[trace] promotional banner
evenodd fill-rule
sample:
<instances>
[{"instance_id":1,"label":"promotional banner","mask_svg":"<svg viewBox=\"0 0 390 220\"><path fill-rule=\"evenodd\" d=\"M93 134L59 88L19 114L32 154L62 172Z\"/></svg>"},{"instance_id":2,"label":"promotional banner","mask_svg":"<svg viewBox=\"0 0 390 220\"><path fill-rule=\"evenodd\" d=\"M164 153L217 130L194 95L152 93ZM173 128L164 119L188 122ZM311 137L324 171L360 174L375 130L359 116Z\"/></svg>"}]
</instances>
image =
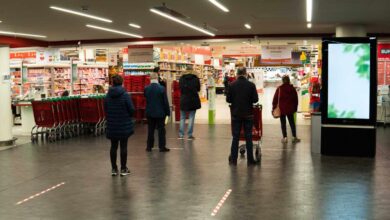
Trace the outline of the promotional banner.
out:
<instances>
[{"instance_id":1,"label":"promotional banner","mask_svg":"<svg viewBox=\"0 0 390 220\"><path fill-rule=\"evenodd\" d=\"M390 44L378 44L378 60L381 61L390 61Z\"/></svg>"},{"instance_id":2,"label":"promotional banner","mask_svg":"<svg viewBox=\"0 0 390 220\"><path fill-rule=\"evenodd\" d=\"M269 46L262 46L261 49L262 56L261 57L261 62L264 63L291 63L292 61L292 47L288 46L276 46L273 45Z\"/></svg>"},{"instance_id":3,"label":"promotional banner","mask_svg":"<svg viewBox=\"0 0 390 220\"><path fill-rule=\"evenodd\" d=\"M138 63L153 62L153 45L129 45L128 48L128 62L131 63Z\"/></svg>"},{"instance_id":4,"label":"promotional banner","mask_svg":"<svg viewBox=\"0 0 390 220\"><path fill-rule=\"evenodd\" d=\"M213 47L213 56L218 56L219 54L217 53L222 53L220 54L224 57L230 57L249 56L259 56L260 54L260 50L261 50L260 46L254 45L249 45L246 44L242 45L235 45L223 47L222 48L218 47Z\"/></svg>"}]
</instances>

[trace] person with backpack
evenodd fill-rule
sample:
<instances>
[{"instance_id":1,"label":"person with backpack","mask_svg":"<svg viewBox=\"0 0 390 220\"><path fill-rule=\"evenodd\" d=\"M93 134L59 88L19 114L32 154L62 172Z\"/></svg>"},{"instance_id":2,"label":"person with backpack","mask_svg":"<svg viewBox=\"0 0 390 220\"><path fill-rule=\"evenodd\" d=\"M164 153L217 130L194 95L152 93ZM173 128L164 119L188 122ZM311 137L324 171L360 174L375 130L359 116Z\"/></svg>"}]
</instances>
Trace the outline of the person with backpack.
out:
<instances>
[{"instance_id":1,"label":"person with backpack","mask_svg":"<svg viewBox=\"0 0 390 220\"><path fill-rule=\"evenodd\" d=\"M134 132L134 125L132 117L134 113L135 109L130 96L125 90L122 86L123 82L123 78L119 75L114 75L112 78L112 86L110 87L106 97L104 101L104 106L106 114L107 128L106 137L111 140L111 145L110 156L112 168L112 176L118 175L118 168L116 162L118 145L120 145L120 165L121 163L120 175L123 176L130 174L130 171L127 166L127 149L128 139Z\"/></svg>"}]
</instances>

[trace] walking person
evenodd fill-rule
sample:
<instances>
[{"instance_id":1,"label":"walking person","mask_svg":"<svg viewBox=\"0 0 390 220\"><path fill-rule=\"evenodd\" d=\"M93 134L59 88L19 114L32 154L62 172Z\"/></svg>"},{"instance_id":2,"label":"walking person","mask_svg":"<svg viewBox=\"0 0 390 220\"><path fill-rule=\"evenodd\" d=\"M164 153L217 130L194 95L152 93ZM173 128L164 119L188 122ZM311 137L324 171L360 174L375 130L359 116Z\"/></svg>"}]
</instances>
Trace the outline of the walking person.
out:
<instances>
[{"instance_id":1,"label":"walking person","mask_svg":"<svg viewBox=\"0 0 390 220\"><path fill-rule=\"evenodd\" d=\"M170 115L169 103L165 89L158 81L158 76L157 72L153 72L150 74L151 84L145 88L144 94L146 98L146 115L148 123L148 131L147 144L146 151L151 152L154 144L154 132L157 128L158 131L159 147L160 152L167 152L171 149L166 148L166 137L165 122L165 118Z\"/></svg>"},{"instance_id":2,"label":"walking person","mask_svg":"<svg viewBox=\"0 0 390 220\"><path fill-rule=\"evenodd\" d=\"M118 168L116 162L118 145L120 145L120 163L121 165L120 174L122 177L131 173L127 167L127 147L128 139L134 132L133 128L134 126L132 117L135 110L131 99L129 94L125 90L122 86L123 82L123 78L117 74L112 77L112 87L110 87L104 102L107 124L107 138L111 140L111 145L110 156L112 168L112 176L118 175Z\"/></svg>"},{"instance_id":3,"label":"walking person","mask_svg":"<svg viewBox=\"0 0 390 220\"><path fill-rule=\"evenodd\" d=\"M232 131L233 138L231 148L231 153L229 157L229 165L237 165L238 152L240 133L242 126L244 129L246 143L247 157L247 165L255 165L259 162L254 159L253 153L252 130L254 122L253 105L259 101L256 87L253 83L248 81L245 67L240 67L237 71L237 80L230 85L226 99L228 103L231 103Z\"/></svg>"},{"instance_id":4,"label":"walking person","mask_svg":"<svg viewBox=\"0 0 390 220\"><path fill-rule=\"evenodd\" d=\"M200 91L200 83L199 79L196 74L193 70L193 65L187 65L187 70L183 74L179 81L179 85L181 94L180 101L180 120L179 139L184 139L184 134L185 134L184 130L186 117L187 113L189 115L188 130L188 140L194 140L193 131L196 110L201 108L201 104L198 92Z\"/></svg>"},{"instance_id":5,"label":"walking person","mask_svg":"<svg viewBox=\"0 0 390 220\"><path fill-rule=\"evenodd\" d=\"M290 82L289 76L285 75L282 78L283 85L279 86L274 95L273 102L273 110L275 110L278 106L280 110L280 116L281 128L283 137L282 139L282 143L287 143L288 141L287 137L286 118L288 119L291 129L293 138L292 141L294 143L300 142L300 138L297 138L296 129L295 119L294 115L296 114L298 106L298 96L296 90Z\"/></svg>"}]
</instances>

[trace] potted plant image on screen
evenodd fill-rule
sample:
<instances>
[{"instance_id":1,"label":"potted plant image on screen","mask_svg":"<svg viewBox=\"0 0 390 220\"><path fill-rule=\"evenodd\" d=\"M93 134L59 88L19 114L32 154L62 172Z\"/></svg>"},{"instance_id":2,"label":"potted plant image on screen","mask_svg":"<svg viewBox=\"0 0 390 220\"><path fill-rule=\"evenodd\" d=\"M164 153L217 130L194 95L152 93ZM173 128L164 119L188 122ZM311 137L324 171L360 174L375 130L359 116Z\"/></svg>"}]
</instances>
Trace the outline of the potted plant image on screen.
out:
<instances>
[{"instance_id":1,"label":"potted plant image on screen","mask_svg":"<svg viewBox=\"0 0 390 220\"><path fill-rule=\"evenodd\" d=\"M346 44L329 44L328 56L329 60L328 83L328 110L327 114L328 118L361 119L369 119L370 113L370 44L361 43L359 44Z\"/></svg>"}]
</instances>

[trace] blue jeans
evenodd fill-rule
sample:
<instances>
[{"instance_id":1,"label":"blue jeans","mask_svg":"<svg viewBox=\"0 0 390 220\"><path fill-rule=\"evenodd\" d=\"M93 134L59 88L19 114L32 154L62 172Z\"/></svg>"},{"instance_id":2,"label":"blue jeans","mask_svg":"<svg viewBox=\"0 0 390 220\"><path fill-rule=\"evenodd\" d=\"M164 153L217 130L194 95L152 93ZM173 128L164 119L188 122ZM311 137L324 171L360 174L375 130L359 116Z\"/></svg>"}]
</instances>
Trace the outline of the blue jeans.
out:
<instances>
[{"instance_id":1,"label":"blue jeans","mask_svg":"<svg viewBox=\"0 0 390 220\"><path fill-rule=\"evenodd\" d=\"M238 151L240 136L241 128L244 127L244 132L246 141L247 159L248 161L252 161L254 160L253 153L252 130L253 126L253 118L232 118L232 134L233 138L231 148L231 159L236 161L238 157Z\"/></svg>"},{"instance_id":2,"label":"blue jeans","mask_svg":"<svg viewBox=\"0 0 390 220\"><path fill-rule=\"evenodd\" d=\"M191 137L193 134L193 130L195 115L196 111L182 111L181 109L180 114L180 124L179 135L180 137L184 137L184 129L186 117L186 113L189 113L188 132L188 137Z\"/></svg>"}]
</instances>

